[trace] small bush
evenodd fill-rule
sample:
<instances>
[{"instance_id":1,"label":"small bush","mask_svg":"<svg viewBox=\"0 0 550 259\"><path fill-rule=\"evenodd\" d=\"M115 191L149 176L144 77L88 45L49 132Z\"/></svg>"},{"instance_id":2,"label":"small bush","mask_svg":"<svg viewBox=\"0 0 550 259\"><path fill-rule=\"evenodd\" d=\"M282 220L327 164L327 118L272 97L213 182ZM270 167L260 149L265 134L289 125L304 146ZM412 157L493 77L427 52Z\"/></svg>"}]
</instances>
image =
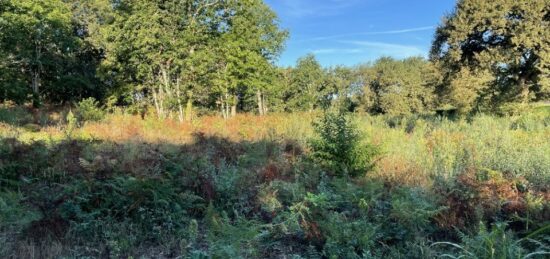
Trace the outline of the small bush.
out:
<instances>
[{"instance_id":1,"label":"small bush","mask_svg":"<svg viewBox=\"0 0 550 259\"><path fill-rule=\"evenodd\" d=\"M69 139L72 137L74 130L76 130L78 127L78 120L76 116L71 112L73 111L69 111L67 114L65 119L66 123L64 130L65 137Z\"/></svg>"},{"instance_id":2,"label":"small bush","mask_svg":"<svg viewBox=\"0 0 550 259\"><path fill-rule=\"evenodd\" d=\"M81 122L92 121L100 121L104 119L105 117L105 113L99 106L99 104L94 98L90 97L79 102L77 106L77 115L79 119Z\"/></svg>"},{"instance_id":3,"label":"small bush","mask_svg":"<svg viewBox=\"0 0 550 259\"><path fill-rule=\"evenodd\" d=\"M33 122L33 118L31 112L30 114L28 110L21 106L14 106L14 107L7 105L1 105L0 108L0 122L8 124L20 126L23 125Z\"/></svg>"},{"instance_id":4,"label":"small bush","mask_svg":"<svg viewBox=\"0 0 550 259\"><path fill-rule=\"evenodd\" d=\"M376 154L376 149L372 146L362 144L359 133L356 127L348 116L341 112L326 112L319 122L314 123L314 128L319 138L310 141L310 145L313 151L313 155L314 159L333 173L338 176L343 176L347 175L353 177L361 176L371 169L373 158Z\"/></svg>"}]
</instances>

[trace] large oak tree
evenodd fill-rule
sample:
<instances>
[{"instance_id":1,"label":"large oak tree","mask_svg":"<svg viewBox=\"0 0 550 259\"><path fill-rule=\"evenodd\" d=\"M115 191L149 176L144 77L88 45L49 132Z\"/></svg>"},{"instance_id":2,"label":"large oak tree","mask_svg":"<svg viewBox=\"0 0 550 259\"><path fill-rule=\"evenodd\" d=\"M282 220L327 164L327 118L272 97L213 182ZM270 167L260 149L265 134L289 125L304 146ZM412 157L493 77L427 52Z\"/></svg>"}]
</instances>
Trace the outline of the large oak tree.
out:
<instances>
[{"instance_id":1,"label":"large oak tree","mask_svg":"<svg viewBox=\"0 0 550 259\"><path fill-rule=\"evenodd\" d=\"M550 89L550 0L495 0L491 1L481 0L460 0L453 13L447 16L437 31L430 57L441 67L446 79L440 92L449 103L466 112L478 109L493 107L505 102L526 102L548 98Z\"/></svg>"}]
</instances>

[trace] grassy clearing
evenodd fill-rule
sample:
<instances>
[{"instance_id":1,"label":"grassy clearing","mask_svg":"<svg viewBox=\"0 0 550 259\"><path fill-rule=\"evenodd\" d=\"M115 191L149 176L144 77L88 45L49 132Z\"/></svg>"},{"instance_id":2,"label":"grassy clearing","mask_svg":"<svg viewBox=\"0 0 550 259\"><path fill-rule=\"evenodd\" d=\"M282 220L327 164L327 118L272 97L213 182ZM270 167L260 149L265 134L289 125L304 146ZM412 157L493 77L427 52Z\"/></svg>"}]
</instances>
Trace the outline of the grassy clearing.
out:
<instances>
[{"instance_id":1,"label":"grassy clearing","mask_svg":"<svg viewBox=\"0 0 550 259\"><path fill-rule=\"evenodd\" d=\"M502 258L543 257L549 253L550 185L550 115L540 111L513 117L478 116L455 121L427 116L401 117L354 115L351 121L360 133L354 148L362 146L377 147L372 160L374 167L356 167L369 171L354 178L340 174L343 166L326 166L311 139L319 139L312 125L320 113L275 114L264 117L243 115L227 120L215 117L203 117L190 124L180 124L170 120L162 121L116 113L96 122L66 122L67 112L33 114L22 108L0 111L0 240L4 245L0 249L1 258L89 257L232 258L323 258L398 257L416 258L451 257Z\"/></svg>"}]
</instances>

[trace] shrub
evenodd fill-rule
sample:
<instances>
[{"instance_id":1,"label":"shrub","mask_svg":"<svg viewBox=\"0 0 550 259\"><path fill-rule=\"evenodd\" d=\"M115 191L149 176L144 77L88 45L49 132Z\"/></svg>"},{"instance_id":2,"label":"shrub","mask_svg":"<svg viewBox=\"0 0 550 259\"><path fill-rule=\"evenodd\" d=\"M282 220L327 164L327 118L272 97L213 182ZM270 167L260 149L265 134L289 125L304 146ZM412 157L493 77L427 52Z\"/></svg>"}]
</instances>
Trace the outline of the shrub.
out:
<instances>
[{"instance_id":1,"label":"shrub","mask_svg":"<svg viewBox=\"0 0 550 259\"><path fill-rule=\"evenodd\" d=\"M360 258L369 255L371 250L376 246L376 242L379 238L379 229L372 223L366 220L349 220L347 214L334 212L327 216L327 220L323 221L320 227L327 239L322 252L329 258Z\"/></svg>"},{"instance_id":2,"label":"shrub","mask_svg":"<svg viewBox=\"0 0 550 259\"><path fill-rule=\"evenodd\" d=\"M436 198L433 193L429 193L417 188L403 188L397 190L393 195L390 202L391 204L390 218L399 223L399 229L405 230L409 234L413 234L409 238L415 234L421 234L430 230L434 226L431 225L433 217L437 215L442 209L436 205Z\"/></svg>"},{"instance_id":3,"label":"shrub","mask_svg":"<svg viewBox=\"0 0 550 259\"><path fill-rule=\"evenodd\" d=\"M520 103L507 103L502 105L497 109L496 113L503 116L514 116L524 114L530 112L531 109L532 111L532 107L528 104Z\"/></svg>"},{"instance_id":4,"label":"shrub","mask_svg":"<svg viewBox=\"0 0 550 259\"><path fill-rule=\"evenodd\" d=\"M105 112L99 107L99 103L92 97L80 101L77 105L77 114L78 118L81 122L92 121L100 121L104 119L105 117Z\"/></svg>"},{"instance_id":5,"label":"shrub","mask_svg":"<svg viewBox=\"0 0 550 259\"><path fill-rule=\"evenodd\" d=\"M347 115L341 112L326 112L319 121L314 123L314 128L319 138L310 141L310 145L313 151L313 158L323 166L337 176L347 176L356 177L365 174L372 166L373 158L377 153L375 147L368 145L362 145L359 133L355 125Z\"/></svg>"},{"instance_id":6,"label":"shrub","mask_svg":"<svg viewBox=\"0 0 550 259\"><path fill-rule=\"evenodd\" d=\"M8 105L0 105L0 122L18 126L27 124L32 122L33 120L32 114L22 106L18 106L12 107Z\"/></svg>"},{"instance_id":7,"label":"shrub","mask_svg":"<svg viewBox=\"0 0 550 259\"><path fill-rule=\"evenodd\" d=\"M66 116L66 124L64 129L64 133L66 137L66 138L70 139L72 137L74 130L76 130L78 126L78 120L76 116L74 115L72 111L69 111Z\"/></svg>"}]
</instances>

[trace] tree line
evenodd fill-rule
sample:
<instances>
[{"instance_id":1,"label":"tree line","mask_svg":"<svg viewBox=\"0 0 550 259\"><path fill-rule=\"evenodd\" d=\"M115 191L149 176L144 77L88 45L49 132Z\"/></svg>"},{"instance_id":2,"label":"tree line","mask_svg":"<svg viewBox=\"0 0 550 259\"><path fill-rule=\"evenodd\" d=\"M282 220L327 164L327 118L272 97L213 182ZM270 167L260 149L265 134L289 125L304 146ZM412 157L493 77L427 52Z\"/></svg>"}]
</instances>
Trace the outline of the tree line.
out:
<instances>
[{"instance_id":1,"label":"tree line","mask_svg":"<svg viewBox=\"0 0 550 259\"><path fill-rule=\"evenodd\" d=\"M227 118L233 116L239 111L257 113L307 111L334 106L353 111L396 115L427 112L444 107L451 107L463 113L495 110L505 104L518 102L523 103L550 99L550 0L524 1L502 0L495 1L473 0L459 0L454 11L447 15L437 29L429 58L416 57L399 60L388 57L353 67L340 66L323 68L312 54L300 58L294 67L279 67L275 64L290 33L281 27L278 17L262 0L0 0L0 100L39 105L43 103L62 104L93 97L109 105L124 106L139 110L150 107L159 118L177 118L182 121L189 120L199 111L216 112Z\"/></svg>"}]
</instances>

